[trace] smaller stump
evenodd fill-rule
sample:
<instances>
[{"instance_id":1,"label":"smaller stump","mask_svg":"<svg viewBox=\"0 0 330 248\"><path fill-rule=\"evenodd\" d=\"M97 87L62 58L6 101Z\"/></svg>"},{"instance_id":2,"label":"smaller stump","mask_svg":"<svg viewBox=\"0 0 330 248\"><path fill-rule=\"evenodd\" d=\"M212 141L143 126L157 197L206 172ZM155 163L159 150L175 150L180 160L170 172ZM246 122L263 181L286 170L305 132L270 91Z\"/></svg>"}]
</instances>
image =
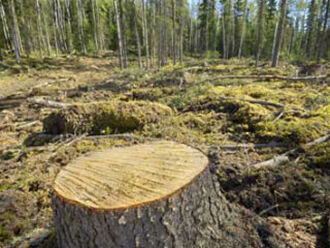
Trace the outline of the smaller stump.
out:
<instances>
[{"instance_id":1,"label":"smaller stump","mask_svg":"<svg viewBox=\"0 0 330 248\"><path fill-rule=\"evenodd\" d=\"M75 160L61 170L55 179L53 187L55 193L53 199L54 223L56 231L58 247L162 247L243 247L255 245L259 241L251 240L251 227L249 223L242 223L241 218L236 208L228 203L216 185L208 168L208 158L199 151L188 146L168 141L159 141L124 147L116 147L99 152L95 152Z\"/></svg>"}]
</instances>

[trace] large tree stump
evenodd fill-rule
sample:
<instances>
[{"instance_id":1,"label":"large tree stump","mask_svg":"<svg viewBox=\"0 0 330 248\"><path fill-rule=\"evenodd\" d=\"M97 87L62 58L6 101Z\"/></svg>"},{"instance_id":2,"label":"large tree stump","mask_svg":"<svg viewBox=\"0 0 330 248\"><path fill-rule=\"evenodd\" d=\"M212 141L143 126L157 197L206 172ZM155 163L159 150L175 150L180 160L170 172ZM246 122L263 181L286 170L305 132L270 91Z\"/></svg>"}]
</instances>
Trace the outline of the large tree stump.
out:
<instances>
[{"instance_id":1,"label":"large tree stump","mask_svg":"<svg viewBox=\"0 0 330 248\"><path fill-rule=\"evenodd\" d=\"M210 170L208 158L199 151L188 146L168 141L157 141L148 143L124 147L118 147L92 153L86 156L75 160L61 170L54 181L54 195L53 199L54 219L58 246L62 248L71 247L174 247L264 247L262 239L256 230L255 219L252 215L229 203L220 192L219 186Z\"/></svg>"}]
</instances>

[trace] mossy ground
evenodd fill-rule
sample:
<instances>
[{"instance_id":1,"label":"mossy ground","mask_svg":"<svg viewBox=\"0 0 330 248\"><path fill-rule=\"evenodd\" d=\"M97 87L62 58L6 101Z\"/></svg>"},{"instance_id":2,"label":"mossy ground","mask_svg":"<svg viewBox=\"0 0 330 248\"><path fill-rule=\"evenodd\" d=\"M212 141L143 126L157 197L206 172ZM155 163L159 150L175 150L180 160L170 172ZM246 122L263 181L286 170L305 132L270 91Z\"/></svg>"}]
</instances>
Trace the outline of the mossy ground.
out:
<instances>
[{"instance_id":1,"label":"mossy ground","mask_svg":"<svg viewBox=\"0 0 330 248\"><path fill-rule=\"evenodd\" d=\"M58 170L74 158L84 153L108 147L126 145L138 140L99 138L91 140L83 139L66 146L73 137L69 135L60 136L57 140L47 136L40 138L45 128L49 133L100 134L130 133L139 136L174 140L198 147L210 156L218 165L219 180L228 199L244 206L258 214L267 208L278 205L262 215L289 219L294 222L297 218L311 220L323 215L327 209L325 198L330 192L329 180L330 148L329 142L309 147L303 145L330 132L330 85L320 82L295 82L274 80L270 81L234 79L211 80L220 75L245 75L268 74L293 76L299 68L289 64L279 68L255 68L250 66L250 60L233 60L227 61L211 59L206 64L194 60L184 65L170 65L161 69L141 70L136 66L123 70L117 68L114 60L73 56L69 58L63 57L40 60L24 61L24 69L15 70L4 67L0 82L0 107L5 106L0 111L0 199L4 204L0 205L0 246L15 247L39 228L52 228L52 212L50 206L51 184ZM255 170L250 169L249 165L268 159L293 147L300 147L288 163L275 168ZM73 108L59 111L26 103L24 97L38 97L75 104ZM276 141L282 143L284 147L277 148L225 150L218 148L224 145L234 145L238 143L267 143ZM6 97L19 91L23 97L17 104L7 104ZM17 128L34 120L46 119L52 120L43 126L42 122L25 129ZM282 108L254 103L244 100L261 100L286 105ZM61 123L65 120L64 128L50 131L54 126L54 116L60 116ZM10 61L10 68L15 67ZM43 87L32 88L39 85Z\"/></svg>"}]
</instances>

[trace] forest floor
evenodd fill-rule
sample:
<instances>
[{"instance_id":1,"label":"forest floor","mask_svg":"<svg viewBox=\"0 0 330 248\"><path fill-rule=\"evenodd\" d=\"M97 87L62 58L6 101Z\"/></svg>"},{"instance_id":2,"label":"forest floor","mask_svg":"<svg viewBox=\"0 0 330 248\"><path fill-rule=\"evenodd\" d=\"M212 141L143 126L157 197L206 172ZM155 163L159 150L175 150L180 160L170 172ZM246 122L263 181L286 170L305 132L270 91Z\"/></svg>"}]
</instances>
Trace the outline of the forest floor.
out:
<instances>
[{"instance_id":1,"label":"forest floor","mask_svg":"<svg viewBox=\"0 0 330 248\"><path fill-rule=\"evenodd\" d=\"M0 247L28 247L43 242L44 247L51 247L53 240L51 200L51 184L58 170L74 158L90 151L131 143L142 142L140 137L169 139L195 146L205 152L217 166L217 170L223 191L229 200L254 212L265 219L272 227L274 232L281 229L288 247L327 247L329 241L330 171L330 140L326 137L320 144L308 143L330 134L330 89L328 77L316 80L290 80L278 76L330 75L330 64L325 64L320 67L311 66L302 68L288 64L278 68L263 67L255 68L249 60L210 60L206 62L191 61L183 66L172 66L146 71L133 67L120 71L115 59L72 56L24 61L20 67L11 62L0 64ZM110 123L93 113L93 117L103 123L88 129L78 121L93 110L85 109L82 115L76 107L74 112L53 108L51 102L40 103L40 99L70 104L92 103L100 106L130 104L129 110L121 109L120 117L112 113L118 123ZM75 125L73 130L66 129L67 134L62 134L60 128L47 128L47 117L61 110ZM281 163L259 166L258 163L272 158L291 150ZM146 116L136 115L135 110L149 105ZM159 118L158 108L171 109L171 113ZM61 124L55 121L52 125ZM154 106L150 102L159 104ZM234 76L238 78L225 78Z\"/></svg>"}]
</instances>

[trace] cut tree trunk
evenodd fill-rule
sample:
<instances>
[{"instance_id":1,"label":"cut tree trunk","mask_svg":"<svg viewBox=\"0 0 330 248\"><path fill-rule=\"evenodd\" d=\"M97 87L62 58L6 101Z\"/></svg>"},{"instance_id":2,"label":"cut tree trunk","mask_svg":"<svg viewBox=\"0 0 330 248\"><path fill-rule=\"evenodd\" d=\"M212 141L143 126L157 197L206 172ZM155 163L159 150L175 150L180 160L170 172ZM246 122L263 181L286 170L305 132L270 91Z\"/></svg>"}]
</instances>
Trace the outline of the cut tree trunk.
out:
<instances>
[{"instance_id":1,"label":"cut tree trunk","mask_svg":"<svg viewBox=\"0 0 330 248\"><path fill-rule=\"evenodd\" d=\"M169 141L155 141L131 146L111 148L100 152L95 152L75 160L61 170L55 180L53 186L54 192L52 204L54 212L54 223L56 231L58 247L158 247L264 247L264 235L258 236L263 230L258 217L233 205L227 201L221 192L216 177L210 170L208 158L197 150L185 145ZM277 243L276 247L281 246Z\"/></svg>"}]
</instances>

